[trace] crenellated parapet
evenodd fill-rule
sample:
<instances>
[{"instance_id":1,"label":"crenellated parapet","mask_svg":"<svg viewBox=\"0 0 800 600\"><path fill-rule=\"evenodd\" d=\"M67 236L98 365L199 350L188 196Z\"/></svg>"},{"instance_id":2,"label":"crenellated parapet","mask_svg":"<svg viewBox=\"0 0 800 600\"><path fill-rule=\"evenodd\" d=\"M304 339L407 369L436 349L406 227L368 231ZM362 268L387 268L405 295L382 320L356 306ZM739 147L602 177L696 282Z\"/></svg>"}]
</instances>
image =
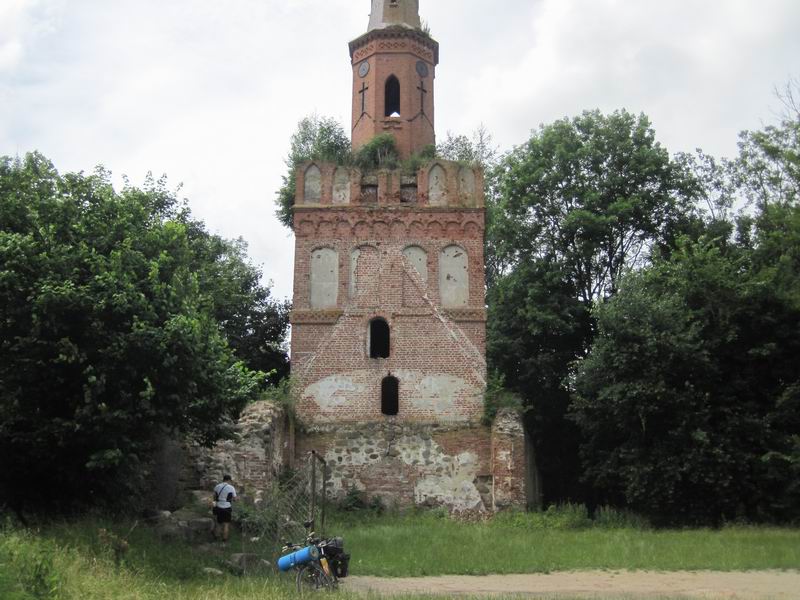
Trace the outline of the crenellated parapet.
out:
<instances>
[{"instance_id":1,"label":"crenellated parapet","mask_svg":"<svg viewBox=\"0 0 800 600\"><path fill-rule=\"evenodd\" d=\"M296 189L295 206L307 208L339 206L346 207L406 206L410 208L484 208L484 173L480 167L451 161L434 160L427 163L414 174L409 174L399 169L363 172L358 168L317 161L307 161L298 166L296 173Z\"/></svg>"}]
</instances>

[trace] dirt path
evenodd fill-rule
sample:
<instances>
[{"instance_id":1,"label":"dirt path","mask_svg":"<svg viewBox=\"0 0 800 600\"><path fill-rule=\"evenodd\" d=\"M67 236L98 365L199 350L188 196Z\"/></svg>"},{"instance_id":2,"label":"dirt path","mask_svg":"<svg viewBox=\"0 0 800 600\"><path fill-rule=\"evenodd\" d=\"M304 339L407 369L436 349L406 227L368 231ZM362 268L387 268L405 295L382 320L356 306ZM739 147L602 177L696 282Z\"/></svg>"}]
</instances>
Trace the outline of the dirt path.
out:
<instances>
[{"instance_id":1,"label":"dirt path","mask_svg":"<svg viewBox=\"0 0 800 600\"><path fill-rule=\"evenodd\" d=\"M351 577L346 580L345 589L362 592L372 591L381 594L432 594L449 596L472 595L488 596L521 595L532 597L550 597L559 596L601 598L625 596L636 598L659 597L719 598L734 599L800 599L800 571L713 572L581 571L577 572L560 572L549 574L472 576L451 576L416 578Z\"/></svg>"}]
</instances>

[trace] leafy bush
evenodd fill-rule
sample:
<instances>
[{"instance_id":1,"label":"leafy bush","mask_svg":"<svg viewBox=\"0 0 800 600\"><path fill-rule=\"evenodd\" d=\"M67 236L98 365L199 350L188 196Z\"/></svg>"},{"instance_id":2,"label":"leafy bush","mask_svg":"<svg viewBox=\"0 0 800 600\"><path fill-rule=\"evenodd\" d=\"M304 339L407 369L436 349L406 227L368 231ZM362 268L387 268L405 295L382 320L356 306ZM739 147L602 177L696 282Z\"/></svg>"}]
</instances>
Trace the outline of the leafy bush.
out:
<instances>
[{"instance_id":1,"label":"leafy bush","mask_svg":"<svg viewBox=\"0 0 800 600\"><path fill-rule=\"evenodd\" d=\"M295 402L294 379L289 376L276 384L265 389L261 396L261 399L283 409L283 410L292 423L296 421ZM282 472L281 476L285 475L288 473Z\"/></svg>"},{"instance_id":2,"label":"leafy bush","mask_svg":"<svg viewBox=\"0 0 800 600\"><path fill-rule=\"evenodd\" d=\"M494 422L497 414L500 410L507 409L519 412L522 410L523 403L521 397L516 393L505 387L504 376L498 372L494 371L490 375L487 382L487 387L484 396L484 413L482 419L483 424L490 425Z\"/></svg>"},{"instance_id":3,"label":"leafy bush","mask_svg":"<svg viewBox=\"0 0 800 600\"><path fill-rule=\"evenodd\" d=\"M277 531L279 516L274 504L268 500L258 506L247 503L238 503L234 515L234 519L241 527L243 534L250 536L260 537L266 535L270 535Z\"/></svg>"},{"instance_id":4,"label":"leafy bush","mask_svg":"<svg viewBox=\"0 0 800 600\"><path fill-rule=\"evenodd\" d=\"M368 508L376 514L381 515L386 511L386 507L383 500L380 496L376 495L371 498L369 503Z\"/></svg>"},{"instance_id":5,"label":"leafy bush","mask_svg":"<svg viewBox=\"0 0 800 600\"><path fill-rule=\"evenodd\" d=\"M368 171L382 168L393 169L399 167L399 157L394 136L388 133L384 133L376 136L357 150L354 157L354 161L357 166L364 171Z\"/></svg>"},{"instance_id":6,"label":"leafy bush","mask_svg":"<svg viewBox=\"0 0 800 600\"><path fill-rule=\"evenodd\" d=\"M315 160L345 164L351 162L351 145L347 134L341 124L333 118L319 116L315 114L300 121L296 130L291 139L289 154L286 159L287 173L283 177L283 183L278 193L276 216L288 228L293 228L293 209L296 192L296 168L305 161Z\"/></svg>"},{"instance_id":7,"label":"leafy bush","mask_svg":"<svg viewBox=\"0 0 800 600\"><path fill-rule=\"evenodd\" d=\"M627 510L617 508L608 506L601 506L595 512L592 523L596 527L611 529L629 528L642 530L650 527L649 521L644 517Z\"/></svg>"},{"instance_id":8,"label":"leafy bush","mask_svg":"<svg viewBox=\"0 0 800 600\"><path fill-rule=\"evenodd\" d=\"M406 173L410 175L415 175L417 171L427 163L435 158L437 154L435 145L427 145L418 152L401 162L401 169Z\"/></svg>"},{"instance_id":9,"label":"leafy bush","mask_svg":"<svg viewBox=\"0 0 800 600\"><path fill-rule=\"evenodd\" d=\"M350 512L360 510L367 508L367 505L365 501L363 492L353 485L347 491L343 499L339 502L338 507L341 510Z\"/></svg>"},{"instance_id":10,"label":"leafy bush","mask_svg":"<svg viewBox=\"0 0 800 600\"><path fill-rule=\"evenodd\" d=\"M560 530L575 529L583 529L591 527L592 523L585 505L567 503L560 505L552 505L542 512L507 511L498 514L492 521L492 525L530 530L545 529L556 529Z\"/></svg>"}]
</instances>

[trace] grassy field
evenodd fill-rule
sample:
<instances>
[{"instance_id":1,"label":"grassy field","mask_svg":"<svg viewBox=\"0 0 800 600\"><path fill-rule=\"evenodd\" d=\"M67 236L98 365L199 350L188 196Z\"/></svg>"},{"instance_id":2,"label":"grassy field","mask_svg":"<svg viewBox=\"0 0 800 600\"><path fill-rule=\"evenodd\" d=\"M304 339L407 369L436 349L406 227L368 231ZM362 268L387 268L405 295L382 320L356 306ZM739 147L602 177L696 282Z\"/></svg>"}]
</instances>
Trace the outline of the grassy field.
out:
<instances>
[{"instance_id":1,"label":"grassy field","mask_svg":"<svg viewBox=\"0 0 800 600\"><path fill-rule=\"evenodd\" d=\"M656 530L637 527L600 527L568 528L527 527L499 520L493 523L460 524L448 519L429 515L411 517L387 517L362 520L334 519L329 529L345 538L347 549L353 553L352 570L357 573L380 576L421 576L451 574L538 573L566 570L602 569L658 570L723 570L800 569L800 529L735 526L719 529Z\"/></svg>"},{"instance_id":2,"label":"grassy field","mask_svg":"<svg viewBox=\"0 0 800 600\"><path fill-rule=\"evenodd\" d=\"M727 570L800 568L800 530L787 528L730 527L719 530L652 530L634 522L590 524L573 515L556 514L551 517L512 515L487 523L462 524L435 512L377 517L369 513L335 515L330 521L326 533L344 536L347 551L352 554L351 573L358 575L405 576L448 574L521 573L581 569L651 569L658 570L701 569ZM0 597L4 600L59 599L229 599L279 599L296 597L291 576L235 576L225 565L226 556L176 543L160 542L149 528L87 518L78 522L50 524L33 533L6 525L0 531ZM128 540L130 547L119 565L98 532L105 528ZM261 552L268 558L269 552L235 536L226 552ZM224 575L208 575L202 570L206 567L220 569ZM341 592L337 597L345 599L353 597Z\"/></svg>"}]
</instances>

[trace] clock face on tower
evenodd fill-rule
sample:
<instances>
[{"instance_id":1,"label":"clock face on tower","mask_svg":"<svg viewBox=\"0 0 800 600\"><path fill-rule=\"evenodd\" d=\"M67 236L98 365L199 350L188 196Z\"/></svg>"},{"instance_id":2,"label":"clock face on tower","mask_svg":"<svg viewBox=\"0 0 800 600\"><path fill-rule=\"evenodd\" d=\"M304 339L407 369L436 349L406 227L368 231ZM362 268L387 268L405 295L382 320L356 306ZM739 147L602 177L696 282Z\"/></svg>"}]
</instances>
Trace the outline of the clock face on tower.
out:
<instances>
[{"instance_id":1,"label":"clock face on tower","mask_svg":"<svg viewBox=\"0 0 800 600\"><path fill-rule=\"evenodd\" d=\"M364 77L368 74L370 69L370 65L368 61L363 61L360 65L358 70L359 76L363 78Z\"/></svg>"},{"instance_id":2,"label":"clock face on tower","mask_svg":"<svg viewBox=\"0 0 800 600\"><path fill-rule=\"evenodd\" d=\"M427 77L429 73L428 64L423 61L418 61L416 65L416 70L419 76L423 78Z\"/></svg>"}]
</instances>

